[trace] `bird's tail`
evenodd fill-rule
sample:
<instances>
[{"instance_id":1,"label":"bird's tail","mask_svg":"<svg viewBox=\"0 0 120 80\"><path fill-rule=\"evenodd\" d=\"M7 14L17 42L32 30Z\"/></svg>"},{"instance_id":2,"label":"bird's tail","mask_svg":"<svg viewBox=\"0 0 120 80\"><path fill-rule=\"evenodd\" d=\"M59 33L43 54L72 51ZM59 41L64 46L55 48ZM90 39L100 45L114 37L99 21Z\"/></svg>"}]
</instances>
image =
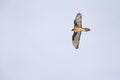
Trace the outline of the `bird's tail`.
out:
<instances>
[{"instance_id":1,"label":"bird's tail","mask_svg":"<svg viewBox=\"0 0 120 80\"><path fill-rule=\"evenodd\" d=\"M90 29L88 28L83 28L85 32L90 31Z\"/></svg>"}]
</instances>

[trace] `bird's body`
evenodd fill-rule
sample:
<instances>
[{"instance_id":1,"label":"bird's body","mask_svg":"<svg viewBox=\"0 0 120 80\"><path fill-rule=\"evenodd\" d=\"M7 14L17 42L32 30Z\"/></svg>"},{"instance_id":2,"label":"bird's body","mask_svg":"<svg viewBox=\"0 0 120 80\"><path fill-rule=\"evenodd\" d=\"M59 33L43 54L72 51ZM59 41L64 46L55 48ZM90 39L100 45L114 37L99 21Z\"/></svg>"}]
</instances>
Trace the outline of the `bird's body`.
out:
<instances>
[{"instance_id":1,"label":"bird's body","mask_svg":"<svg viewBox=\"0 0 120 80\"><path fill-rule=\"evenodd\" d=\"M81 34L82 31L86 31L84 32L89 31L91 30L88 28L82 28L82 17L81 13L78 13L75 18L74 23L74 28L71 30L74 31L72 38L73 45L77 50L79 47L79 42Z\"/></svg>"},{"instance_id":2,"label":"bird's body","mask_svg":"<svg viewBox=\"0 0 120 80\"><path fill-rule=\"evenodd\" d=\"M75 27L71 30L75 32L79 32L83 31L86 32L91 30L88 28L80 28L75 26Z\"/></svg>"}]
</instances>

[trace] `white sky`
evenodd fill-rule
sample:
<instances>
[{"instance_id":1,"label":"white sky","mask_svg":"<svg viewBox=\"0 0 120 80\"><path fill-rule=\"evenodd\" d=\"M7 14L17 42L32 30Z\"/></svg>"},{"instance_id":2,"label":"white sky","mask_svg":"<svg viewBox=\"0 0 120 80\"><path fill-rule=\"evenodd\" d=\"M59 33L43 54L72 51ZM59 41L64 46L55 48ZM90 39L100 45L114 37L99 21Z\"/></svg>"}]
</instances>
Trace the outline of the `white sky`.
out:
<instances>
[{"instance_id":1,"label":"white sky","mask_svg":"<svg viewBox=\"0 0 120 80\"><path fill-rule=\"evenodd\" d=\"M68 0L58 0L60 1L52 0L0 0L0 80L120 80L120 35L119 37L120 31L120 1L118 0ZM83 16L83 26L88 27L92 30L89 32L83 32L81 38L80 42L80 46L78 50L75 49L72 44L72 34L71 30L73 27L73 21L75 17L78 12L81 12Z\"/></svg>"}]
</instances>

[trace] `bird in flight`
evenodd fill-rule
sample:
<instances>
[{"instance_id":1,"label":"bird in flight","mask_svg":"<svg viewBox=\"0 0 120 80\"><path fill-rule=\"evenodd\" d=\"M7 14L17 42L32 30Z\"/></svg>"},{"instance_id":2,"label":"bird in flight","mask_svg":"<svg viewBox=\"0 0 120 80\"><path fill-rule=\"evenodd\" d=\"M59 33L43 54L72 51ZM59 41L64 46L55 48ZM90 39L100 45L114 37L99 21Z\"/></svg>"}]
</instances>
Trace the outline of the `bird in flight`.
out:
<instances>
[{"instance_id":1,"label":"bird in flight","mask_svg":"<svg viewBox=\"0 0 120 80\"><path fill-rule=\"evenodd\" d=\"M78 13L75 18L74 23L74 28L71 30L74 31L72 38L72 42L74 47L77 49L79 48L79 43L81 35L82 30L83 31L86 32L91 30L88 28L82 28L82 17L81 13Z\"/></svg>"}]
</instances>

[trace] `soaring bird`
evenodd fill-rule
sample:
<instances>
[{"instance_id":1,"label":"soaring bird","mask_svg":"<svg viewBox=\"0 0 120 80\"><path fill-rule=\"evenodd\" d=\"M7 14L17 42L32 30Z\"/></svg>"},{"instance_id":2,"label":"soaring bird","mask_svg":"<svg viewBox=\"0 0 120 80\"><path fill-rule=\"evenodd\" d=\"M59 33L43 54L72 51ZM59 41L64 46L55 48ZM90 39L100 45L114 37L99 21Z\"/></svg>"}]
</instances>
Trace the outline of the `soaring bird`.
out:
<instances>
[{"instance_id":1,"label":"soaring bird","mask_svg":"<svg viewBox=\"0 0 120 80\"><path fill-rule=\"evenodd\" d=\"M82 28L82 17L81 13L78 13L75 18L74 23L74 28L71 30L74 31L72 38L72 42L74 47L77 49L79 48L79 43L81 35L82 30L83 31L88 32L86 31L90 31L90 29L88 28Z\"/></svg>"}]
</instances>

